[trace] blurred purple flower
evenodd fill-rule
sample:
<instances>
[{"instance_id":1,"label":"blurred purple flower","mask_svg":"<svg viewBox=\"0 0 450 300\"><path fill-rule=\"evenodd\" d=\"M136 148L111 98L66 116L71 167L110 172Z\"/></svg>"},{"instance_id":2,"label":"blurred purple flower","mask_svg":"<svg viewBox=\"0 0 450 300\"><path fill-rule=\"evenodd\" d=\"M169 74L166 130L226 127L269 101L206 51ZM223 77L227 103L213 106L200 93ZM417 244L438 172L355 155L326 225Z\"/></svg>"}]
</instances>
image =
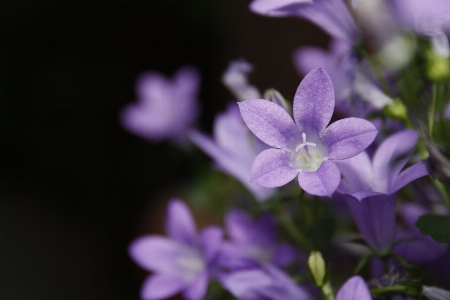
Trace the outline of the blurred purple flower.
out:
<instances>
[{"instance_id":1,"label":"blurred purple flower","mask_svg":"<svg viewBox=\"0 0 450 300\"><path fill-rule=\"evenodd\" d=\"M397 17L404 27L425 36L429 37L436 53L444 57L448 57L450 54L449 43L446 35L450 34L450 2L447 0L430 0L426 1L422 0L394 0L390 3L393 5Z\"/></svg>"},{"instance_id":2,"label":"blurred purple flower","mask_svg":"<svg viewBox=\"0 0 450 300\"><path fill-rule=\"evenodd\" d=\"M229 274L224 274L219 278L224 288L231 292L232 295L238 299L245 300L263 300L261 299L280 300L292 299L299 300L311 300L313 299L305 289L295 284L289 276L274 266L266 264L256 268L233 272Z\"/></svg>"},{"instance_id":3,"label":"blurred purple flower","mask_svg":"<svg viewBox=\"0 0 450 300\"><path fill-rule=\"evenodd\" d=\"M372 162L365 151L360 154L347 160L336 162L343 177L337 191L345 196L353 217L361 234L372 248L382 252L389 250L395 239L396 226L395 213L395 200L397 191L412 181L429 173L424 163L418 163L402 171L414 151L417 140L417 133L413 130L403 130L385 139L374 154Z\"/></svg>"},{"instance_id":4,"label":"blurred purple flower","mask_svg":"<svg viewBox=\"0 0 450 300\"><path fill-rule=\"evenodd\" d=\"M422 235L419 229L415 225L420 216L429 212L423 207L417 204L407 203L402 205L400 212L405 224L405 228L397 231L397 239L414 239L407 242L403 242L394 248L394 251L399 254L405 259L416 264L422 264L437 258L444 254L448 249L449 245L444 243L439 243L429 236Z\"/></svg>"},{"instance_id":5,"label":"blurred purple flower","mask_svg":"<svg viewBox=\"0 0 450 300\"><path fill-rule=\"evenodd\" d=\"M362 117L366 115L370 112L370 107L375 108L379 110L387 104L392 103L392 99L383 93L365 74L361 68L361 62L359 62L350 44L334 39L328 52L320 48L308 46L298 49L294 55L294 64L303 76L315 68L322 67L330 77L334 87L336 96L336 109L342 114ZM357 102L361 100L366 103ZM371 105L368 108L367 104ZM354 103L351 103L352 99Z\"/></svg>"},{"instance_id":6,"label":"blurred purple flower","mask_svg":"<svg viewBox=\"0 0 450 300\"><path fill-rule=\"evenodd\" d=\"M168 139L177 142L183 142L186 138L187 133L191 126L198 116L199 109L197 99L200 78L197 70L191 67L184 67L176 72L173 79L167 78L161 74L154 72L143 73L138 79L136 83L136 94L138 98L138 102L127 105L122 111L120 118L123 125L126 129L135 134L144 138L152 140L159 141Z\"/></svg>"},{"instance_id":7,"label":"blurred purple flower","mask_svg":"<svg viewBox=\"0 0 450 300\"><path fill-rule=\"evenodd\" d=\"M221 265L229 269L244 268L249 265L254 265L254 262L259 263L269 263L281 267L285 266L293 261L299 255L292 246L286 243L278 243L277 236L273 217L268 214L262 214L258 220L252 220L248 214L243 211L237 210L233 210L226 215L225 224L226 229L231 241L224 243L222 248L220 257Z\"/></svg>"},{"instance_id":8,"label":"blurred purple flower","mask_svg":"<svg viewBox=\"0 0 450 300\"><path fill-rule=\"evenodd\" d=\"M338 39L344 40L353 44L357 44L360 40L360 35L356 23L349 10L346 4L343 0L255 0L250 4L250 8L253 12L270 16L295 16L306 19L317 25L334 37Z\"/></svg>"},{"instance_id":9,"label":"blurred purple flower","mask_svg":"<svg viewBox=\"0 0 450 300\"><path fill-rule=\"evenodd\" d=\"M141 299L161 299L172 296L181 292L186 299L203 299L207 288L209 279L214 271L215 264L222 242L223 233L221 229L216 227L207 227L198 235L191 213L185 203L178 199L173 199L169 202L165 228L170 238L153 235L143 236L134 241L129 248L129 254L135 262L145 269L155 273L146 279L142 287L141 294Z\"/></svg>"},{"instance_id":10,"label":"blurred purple flower","mask_svg":"<svg viewBox=\"0 0 450 300\"><path fill-rule=\"evenodd\" d=\"M234 94L237 100L241 101L251 99L260 98L260 93L258 89L254 86L249 83L247 75L253 71L253 66L245 60L241 59L242 60L231 61L227 69L222 76L222 81L225 86Z\"/></svg>"},{"instance_id":11,"label":"blurred purple flower","mask_svg":"<svg viewBox=\"0 0 450 300\"><path fill-rule=\"evenodd\" d=\"M359 276L353 276L345 282L343 286L338 291L336 296L336 300L373 300L369 290L367 285L363 278Z\"/></svg>"},{"instance_id":12,"label":"blurred purple flower","mask_svg":"<svg viewBox=\"0 0 450 300\"><path fill-rule=\"evenodd\" d=\"M213 139L197 131L193 130L190 134L191 141L195 144L213 159L217 165L219 169L239 180L258 200L265 200L274 193L274 189L266 188L250 183L250 172L251 166L257 154L266 149L268 147L256 138L247 127L244 122L235 103L228 106L227 111L216 116L214 126Z\"/></svg>"},{"instance_id":13,"label":"blurred purple flower","mask_svg":"<svg viewBox=\"0 0 450 300\"><path fill-rule=\"evenodd\" d=\"M275 149L269 149L262 152L256 157L251 169L251 182L267 187L276 187L284 185L292 180L298 175L298 181L302 189L311 194L321 196L330 196L338 187L340 180L340 171L332 161L346 159L358 154L371 144L377 133L375 127L368 121L357 118L348 118L340 120L327 127L333 113L335 103L333 87L330 79L322 68L311 71L301 82L294 97L293 112L295 123L287 112L278 105L266 100L259 99L249 100L239 103L241 114L245 122L252 132L261 140Z\"/></svg>"}]
</instances>

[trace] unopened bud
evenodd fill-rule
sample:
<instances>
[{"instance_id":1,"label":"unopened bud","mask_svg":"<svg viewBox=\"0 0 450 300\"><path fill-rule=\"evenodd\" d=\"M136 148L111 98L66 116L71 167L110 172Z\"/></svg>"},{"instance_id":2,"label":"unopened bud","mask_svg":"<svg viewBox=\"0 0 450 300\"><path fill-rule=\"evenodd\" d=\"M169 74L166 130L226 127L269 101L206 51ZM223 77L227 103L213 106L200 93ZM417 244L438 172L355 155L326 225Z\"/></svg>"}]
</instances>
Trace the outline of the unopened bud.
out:
<instances>
[{"instance_id":1,"label":"unopened bud","mask_svg":"<svg viewBox=\"0 0 450 300\"><path fill-rule=\"evenodd\" d=\"M314 280L317 286L321 287L324 283L324 281L326 273L325 267L325 263L322 256L320 252L316 251L312 251L308 259L308 263L309 269L314 278Z\"/></svg>"},{"instance_id":2,"label":"unopened bud","mask_svg":"<svg viewBox=\"0 0 450 300\"><path fill-rule=\"evenodd\" d=\"M289 104L281 94L276 90L272 88L273 89L269 89L264 92L264 99L266 99L280 106L285 110L290 113L291 113L292 110Z\"/></svg>"},{"instance_id":3,"label":"unopened bud","mask_svg":"<svg viewBox=\"0 0 450 300\"><path fill-rule=\"evenodd\" d=\"M446 79L450 76L450 62L448 57L439 55L439 54L432 50L428 50L426 54L427 72L428 77L433 81L438 81Z\"/></svg>"},{"instance_id":4,"label":"unopened bud","mask_svg":"<svg viewBox=\"0 0 450 300\"><path fill-rule=\"evenodd\" d=\"M407 120L408 118L407 109L406 107L400 99L396 98L395 98L393 102L385 106L384 111L388 116L398 120Z\"/></svg>"}]
</instances>

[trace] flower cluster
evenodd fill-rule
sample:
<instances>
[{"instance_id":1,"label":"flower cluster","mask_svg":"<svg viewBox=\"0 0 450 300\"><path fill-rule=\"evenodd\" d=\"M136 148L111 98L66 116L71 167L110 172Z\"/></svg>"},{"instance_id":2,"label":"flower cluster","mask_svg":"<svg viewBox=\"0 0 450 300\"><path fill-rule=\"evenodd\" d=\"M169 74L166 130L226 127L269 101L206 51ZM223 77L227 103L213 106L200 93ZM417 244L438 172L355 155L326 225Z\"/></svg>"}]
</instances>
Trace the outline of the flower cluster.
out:
<instances>
[{"instance_id":1,"label":"flower cluster","mask_svg":"<svg viewBox=\"0 0 450 300\"><path fill-rule=\"evenodd\" d=\"M294 52L294 65L304 77L295 92L292 103L273 88L262 92L247 78L254 68L247 61L232 61L221 78L236 100L215 117L212 135L194 125L199 113L198 99L199 75L192 67L181 68L171 80L157 73L146 73L137 80L137 103L124 108L120 117L125 128L135 134L153 141L171 140L177 145L191 143L211 158L216 169L228 175L227 179L213 171L192 171L204 180L195 181L183 192L193 208L201 210L216 208L209 217L224 226L208 226L199 233L186 203L174 197L168 204L166 220L167 237L152 235L139 237L129 247L129 255L141 267L152 273L143 283L141 299L164 299L179 294L186 299L297 299L354 300L383 299L449 299L450 279L450 215L449 105L450 69L450 3L446 0L372 0L252 0L249 10L262 15L276 17L292 16L306 19L320 27L332 37L330 48L302 47ZM194 201L195 189L210 197L212 205ZM183 147L188 156L194 147Z\"/></svg>"}]
</instances>

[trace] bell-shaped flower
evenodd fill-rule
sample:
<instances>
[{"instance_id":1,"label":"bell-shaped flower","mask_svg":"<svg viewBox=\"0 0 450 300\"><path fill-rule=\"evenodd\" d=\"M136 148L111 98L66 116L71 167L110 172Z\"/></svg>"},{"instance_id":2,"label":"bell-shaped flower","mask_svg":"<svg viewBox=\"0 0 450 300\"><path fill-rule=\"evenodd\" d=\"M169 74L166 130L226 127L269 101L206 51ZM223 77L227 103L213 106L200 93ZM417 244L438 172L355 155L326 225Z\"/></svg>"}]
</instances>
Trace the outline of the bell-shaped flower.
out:
<instances>
[{"instance_id":1,"label":"bell-shaped flower","mask_svg":"<svg viewBox=\"0 0 450 300\"><path fill-rule=\"evenodd\" d=\"M278 242L274 220L272 216L268 214L261 215L259 219L253 220L246 212L239 210L234 210L226 214L225 223L225 227L230 240L223 244L220 257L220 261L222 266L228 269L246 268L249 265L254 265L254 262L259 263L269 263L281 267L285 266L294 261L298 254L294 247L286 243L282 243Z\"/></svg>"},{"instance_id":2,"label":"bell-shaped flower","mask_svg":"<svg viewBox=\"0 0 450 300\"><path fill-rule=\"evenodd\" d=\"M135 134L144 138L151 140L159 141L168 139L177 142L182 142L186 139L188 131L198 116L199 110L198 100L197 98L200 78L197 70L191 67L185 67L177 71L173 79L167 78L161 74L154 72L145 73L139 77L136 83L136 94L138 98L137 103L130 104L123 109L120 116L122 124L126 129Z\"/></svg>"},{"instance_id":3,"label":"bell-shaped flower","mask_svg":"<svg viewBox=\"0 0 450 300\"><path fill-rule=\"evenodd\" d=\"M372 143L377 133L375 127L368 121L357 118L348 118L337 121L327 127L330 121L334 110L335 102L333 86L330 79L322 68L311 71L301 82L294 97L293 110L294 121L282 107L269 101L261 99L248 100L238 103L243 119L252 132L261 140L273 148L261 152L256 158L251 169L251 182L266 187L278 187L286 184L298 176L298 181L301 188L311 194L321 196L330 196L337 188L341 178L339 170L333 161L346 159L357 155Z\"/></svg>"},{"instance_id":4,"label":"bell-shaped flower","mask_svg":"<svg viewBox=\"0 0 450 300\"><path fill-rule=\"evenodd\" d=\"M373 300L369 290L367 285L363 278L359 276L353 276L345 282L343 286L338 291L336 296L336 300Z\"/></svg>"},{"instance_id":5,"label":"bell-shaped flower","mask_svg":"<svg viewBox=\"0 0 450 300\"><path fill-rule=\"evenodd\" d=\"M253 0L250 5L250 10L263 15L274 16L295 16L306 19L314 23L332 36L338 39L347 41L351 44L357 44L361 38L355 21L344 0Z\"/></svg>"},{"instance_id":6,"label":"bell-shaped flower","mask_svg":"<svg viewBox=\"0 0 450 300\"><path fill-rule=\"evenodd\" d=\"M418 163L402 171L411 156L417 142L417 133L413 130L404 130L392 135L381 143L371 160L366 152L360 154L347 160L336 162L343 176L337 192L344 194L355 222L361 234L372 248L380 252L388 251L394 242L396 234L395 204L396 192L412 181L420 177L428 175L428 171L424 163Z\"/></svg>"},{"instance_id":7,"label":"bell-shaped flower","mask_svg":"<svg viewBox=\"0 0 450 300\"><path fill-rule=\"evenodd\" d=\"M221 275L220 279L222 286L238 299L245 300L258 300L262 299L281 300L291 299L300 300L310 300L315 299L302 287L298 285L286 274L274 266L269 264L265 264L255 268L243 270Z\"/></svg>"},{"instance_id":8,"label":"bell-shaped flower","mask_svg":"<svg viewBox=\"0 0 450 300\"><path fill-rule=\"evenodd\" d=\"M190 132L189 136L192 142L196 145L212 158L219 169L240 181L248 190L252 192L256 199L261 201L265 200L274 193L274 189L262 187L250 182L250 172L251 166L255 158L259 153L268 147L256 138L250 131L243 121L238 109L237 105L234 103L229 105L227 111L216 116L213 131L213 138L194 130Z\"/></svg>"},{"instance_id":9,"label":"bell-shaped flower","mask_svg":"<svg viewBox=\"0 0 450 300\"><path fill-rule=\"evenodd\" d=\"M146 279L142 287L141 294L141 299L164 299L182 292L185 299L203 299L207 289L209 279L213 274L217 257L221 246L223 234L221 229L216 227L207 227L198 235L191 213L185 203L178 199L173 199L169 202L166 223L166 230L169 237L150 235L140 237L129 246L129 253L132 259L143 268L154 273Z\"/></svg>"}]
</instances>

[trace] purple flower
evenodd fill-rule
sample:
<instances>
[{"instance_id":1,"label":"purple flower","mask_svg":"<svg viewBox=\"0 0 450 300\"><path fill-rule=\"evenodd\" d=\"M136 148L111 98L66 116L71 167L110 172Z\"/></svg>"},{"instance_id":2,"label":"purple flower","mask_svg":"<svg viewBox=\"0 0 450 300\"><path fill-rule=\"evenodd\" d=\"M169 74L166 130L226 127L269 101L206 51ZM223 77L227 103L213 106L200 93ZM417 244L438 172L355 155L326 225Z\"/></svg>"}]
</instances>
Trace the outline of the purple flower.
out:
<instances>
[{"instance_id":1,"label":"purple flower","mask_svg":"<svg viewBox=\"0 0 450 300\"><path fill-rule=\"evenodd\" d=\"M365 281L359 276L353 276L345 282L338 292L336 296L336 300L372 300L372 297Z\"/></svg>"},{"instance_id":2,"label":"purple flower","mask_svg":"<svg viewBox=\"0 0 450 300\"><path fill-rule=\"evenodd\" d=\"M328 52L316 47L303 47L297 50L294 55L294 63L301 74L305 75L315 68L322 67L330 77L334 87L337 101L336 106L336 110L347 115L359 116L363 116L370 112L370 108L359 100L363 100L373 108L379 109L383 108L386 104L392 103L392 99L383 93L365 74L362 69L361 65L351 47L348 43L334 39ZM349 100L355 100L351 104Z\"/></svg>"},{"instance_id":3,"label":"purple flower","mask_svg":"<svg viewBox=\"0 0 450 300\"><path fill-rule=\"evenodd\" d=\"M208 281L214 270L214 264L221 246L223 233L221 229L216 227L206 227L201 233L197 235L196 227L188 207L180 199L173 199L169 202L166 223L166 228L169 238L152 235L143 236L134 241L129 248L129 254L135 262L145 269L155 273L148 277L141 288L141 299L162 299L183 292L183 296L187 299L203 299L208 285Z\"/></svg>"},{"instance_id":4,"label":"purple flower","mask_svg":"<svg viewBox=\"0 0 450 300\"><path fill-rule=\"evenodd\" d=\"M245 122L252 132L261 140L275 149L269 149L262 152L256 157L251 169L251 182L266 187L276 187L284 185L292 180L298 175L298 180L302 189L311 194L321 196L330 196L338 187L340 180L340 171L332 161L346 159L358 154L371 144L377 133L375 127L368 121L357 118L348 118L340 120L327 127L333 113L335 103L333 87L330 79L322 68L311 71L301 82L294 97L293 112L295 123L287 112L278 105L266 100L260 99L249 100L239 103L241 114Z\"/></svg>"},{"instance_id":5,"label":"purple flower","mask_svg":"<svg viewBox=\"0 0 450 300\"><path fill-rule=\"evenodd\" d=\"M237 210L233 210L226 215L225 223L226 229L231 241L224 242L221 253L221 263L228 268L243 268L250 264L254 266L254 262L261 263L270 263L282 267L292 262L298 255L294 248L290 245L286 243L278 243L274 221L271 215L267 214L262 214L258 220L252 220L249 215L243 211Z\"/></svg>"},{"instance_id":6,"label":"purple flower","mask_svg":"<svg viewBox=\"0 0 450 300\"><path fill-rule=\"evenodd\" d=\"M199 75L197 71L190 67L184 67L175 74L173 79L169 79L159 73L153 72L145 73L138 78L136 85L136 92L138 99L137 103L130 104L124 108L121 114L121 121L124 127L131 132L139 136L152 140L158 141L168 139L178 142L182 142L186 137L187 132L197 117L199 109L197 102L197 97L199 85Z\"/></svg>"},{"instance_id":7,"label":"purple flower","mask_svg":"<svg viewBox=\"0 0 450 300\"><path fill-rule=\"evenodd\" d=\"M343 177L337 191L345 195L349 207L358 228L361 234L373 249L382 252L389 250L395 239L396 226L395 215L395 200L397 191L412 181L429 173L424 163L418 163L402 171L411 156L417 141L417 133L413 130L403 130L385 139L374 154L372 162L366 151L352 158L337 163Z\"/></svg>"},{"instance_id":8,"label":"purple flower","mask_svg":"<svg viewBox=\"0 0 450 300\"><path fill-rule=\"evenodd\" d=\"M251 85L248 81L247 75L253 71L253 66L245 60L238 60L230 62L230 63L227 69L222 76L222 82L236 97L240 101L249 99L260 98L260 92L255 86Z\"/></svg>"},{"instance_id":9,"label":"purple flower","mask_svg":"<svg viewBox=\"0 0 450 300\"><path fill-rule=\"evenodd\" d=\"M416 264L422 264L437 258L444 254L448 249L448 244L442 243L437 243L432 237L422 235L419 229L415 225L420 216L430 211L417 204L407 203L402 205L401 210L401 215L404 221L405 227L402 229L397 231L397 239L413 239L410 241L401 243L395 247L394 251L399 254L405 259Z\"/></svg>"},{"instance_id":10,"label":"purple flower","mask_svg":"<svg viewBox=\"0 0 450 300\"><path fill-rule=\"evenodd\" d=\"M426 1L420 0L393 0L392 4L401 23L407 28L430 38L435 52L443 57L448 57L450 52L447 35L450 34L450 2L446 0L430 0Z\"/></svg>"},{"instance_id":11,"label":"purple flower","mask_svg":"<svg viewBox=\"0 0 450 300\"><path fill-rule=\"evenodd\" d=\"M219 169L239 180L259 200L264 200L273 194L274 190L259 186L250 182L250 173L251 165L258 153L267 148L265 144L260 141L252 134L243 121L237 106L234 103L228 107L226 112L216 116L214 127L213 139L197 131L191 131L190 136L191 141L213 158Z\"/></svg>"},{"instance_id":12,"label":"purple flower","mask_svg":"<svg viewBox=\"0 0 450 300\"><path fill-rule=\"evenodd\" d=\"M355 21L343 0L255 0L250 4L250 8L253 12L270 16L287 16L292 15L309 20L317 25L334 37L338 39L344 40L353 44L357 44L361 38Z\"/></svg>"},{"instance_id":13,"label":"purple flower","mask_svg":"<svg viewBox=\"0 0 450 300\"><path fill-rule=\"evenodd\" d=\"M295 284L289 276L272 265L266 264L256 268L224 274L219 278L224 288L231 292L232 295L238 299L245 300L262 300L260 299L281 300L291 299L300 300L312 300L313 298L307 293L305 289Z\"/></svg>"}]
</instances>

